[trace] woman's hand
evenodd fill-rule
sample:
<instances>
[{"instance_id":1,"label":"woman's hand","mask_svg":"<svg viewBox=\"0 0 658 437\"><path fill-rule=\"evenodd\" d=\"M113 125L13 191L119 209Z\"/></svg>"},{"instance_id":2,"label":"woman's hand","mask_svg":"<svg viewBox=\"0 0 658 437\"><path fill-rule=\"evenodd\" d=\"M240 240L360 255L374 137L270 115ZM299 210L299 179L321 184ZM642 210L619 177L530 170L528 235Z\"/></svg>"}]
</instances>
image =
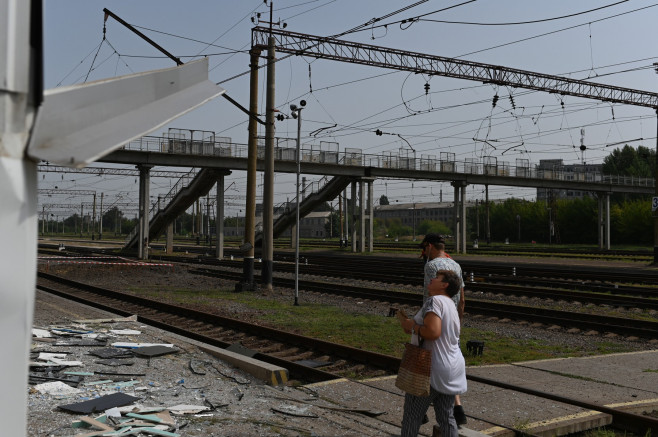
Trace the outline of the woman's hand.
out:
<instances>
[{"instance_id":1,"label":"woman's hand","mask_svg":"<svg viewBox=\"0 0 658 437\"><path fill-rule=\"evenodd\" d=\"M405 333L410 334L413 327L415 323L413 320L413 319L408 318L402 321L401 320L401 325Z\"/></svg>"}]
</instances>

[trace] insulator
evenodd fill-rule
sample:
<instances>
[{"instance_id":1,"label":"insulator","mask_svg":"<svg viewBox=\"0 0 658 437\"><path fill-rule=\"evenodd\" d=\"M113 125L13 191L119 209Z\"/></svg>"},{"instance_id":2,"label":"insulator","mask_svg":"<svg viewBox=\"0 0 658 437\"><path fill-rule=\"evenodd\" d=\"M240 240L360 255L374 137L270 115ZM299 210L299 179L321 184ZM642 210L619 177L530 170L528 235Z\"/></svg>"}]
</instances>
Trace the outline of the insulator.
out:
<instances>
[{"instance_id":1,"label":"insulator","mask_svg":"<svg viewBox=\"0 0 658 437\"><path fill-rule=\"evenodd\" d=\"M492 107L494 107L495 108L499 98L498 94L494 95L492 103Z\"/></svg>"},{"instance_id":2,"label":"insulator","mask_svg":"<svg viewBox=\"0 0 658 437\"><path fill-rule=\"evenodd\" d=\"M424 86L425 92L425 93L427 96L430 89L430 85L427 81L427 84L426 82Z\"/></svg>"}]
</instances>

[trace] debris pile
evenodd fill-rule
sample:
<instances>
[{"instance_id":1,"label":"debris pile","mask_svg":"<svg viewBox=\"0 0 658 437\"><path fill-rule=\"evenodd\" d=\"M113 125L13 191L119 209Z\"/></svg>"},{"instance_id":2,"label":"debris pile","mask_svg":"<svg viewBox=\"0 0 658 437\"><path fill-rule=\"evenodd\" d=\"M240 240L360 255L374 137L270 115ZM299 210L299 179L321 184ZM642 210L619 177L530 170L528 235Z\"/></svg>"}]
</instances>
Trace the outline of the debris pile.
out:
<instances>
[{"instance_id":1,"label":"debris pile","mask_svg":"<svg viewBox=\"0 0 658 437\"><path fill-rule=\"evenodd\" d=\"M48 436L182 436L179 431L188 424L188 417L211 417L219 408L226 407L229 403L205 390L211 384L189 380L189 376L228 378L240 384L251 384L250 380L241 376L220 362L179 357L189 361L186 367L190 372L167 382L168 375L165 369L178 366L170 366L180 350L170 343L156 343L140 341L142 331L124 327L136 323L136 317L87 320L80 320L65 326L57 325L33 328L33 342L30 359L29 392L31 406L46 403L55 410L76 415L69 423L48 432ZM242 393L228 393L236 399L242 397Z\"/></svg>"}]
</instances>

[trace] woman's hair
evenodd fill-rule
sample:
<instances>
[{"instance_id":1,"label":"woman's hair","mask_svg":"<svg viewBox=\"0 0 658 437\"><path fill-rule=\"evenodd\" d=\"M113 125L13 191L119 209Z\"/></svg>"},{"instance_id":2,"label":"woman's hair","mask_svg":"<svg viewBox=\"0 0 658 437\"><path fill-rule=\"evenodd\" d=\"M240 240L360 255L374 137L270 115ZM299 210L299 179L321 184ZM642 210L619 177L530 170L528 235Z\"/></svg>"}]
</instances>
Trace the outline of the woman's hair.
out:
<instances>
[{"instance_id":1,"label":"woman's hair","mask_svg":"<svg viewBox=\"0 0 658 437\"><path fill-rule=\"evenodd\" d=\"M436 277L443 276L443 282L449 283L445 292L451 297L455 296L460 291L461 287L461 281L457 273L451 270L439 270L436 275Z\"/></svg>"}]
</instances>

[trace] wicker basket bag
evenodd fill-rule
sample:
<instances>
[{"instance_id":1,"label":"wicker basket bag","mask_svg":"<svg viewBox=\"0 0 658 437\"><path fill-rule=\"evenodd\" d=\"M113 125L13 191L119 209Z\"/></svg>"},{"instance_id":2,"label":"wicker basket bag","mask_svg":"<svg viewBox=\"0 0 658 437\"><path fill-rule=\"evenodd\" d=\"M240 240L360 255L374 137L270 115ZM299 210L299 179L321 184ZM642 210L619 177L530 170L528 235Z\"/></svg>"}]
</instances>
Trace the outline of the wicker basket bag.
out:
<instances>
[{"instance_id":1,"label":"wicker basket bag","mask_svg":"<svg viewBox=\"0 0 658 437\"><path fill-rule=\"evenodd\" d=\"M407 393L417 396L428 396L430 391L431 355L430 351L414 345L410 343L406 343L405 348L396 380L395 385L399 388Z\"/></svg>"}]
</instances>

